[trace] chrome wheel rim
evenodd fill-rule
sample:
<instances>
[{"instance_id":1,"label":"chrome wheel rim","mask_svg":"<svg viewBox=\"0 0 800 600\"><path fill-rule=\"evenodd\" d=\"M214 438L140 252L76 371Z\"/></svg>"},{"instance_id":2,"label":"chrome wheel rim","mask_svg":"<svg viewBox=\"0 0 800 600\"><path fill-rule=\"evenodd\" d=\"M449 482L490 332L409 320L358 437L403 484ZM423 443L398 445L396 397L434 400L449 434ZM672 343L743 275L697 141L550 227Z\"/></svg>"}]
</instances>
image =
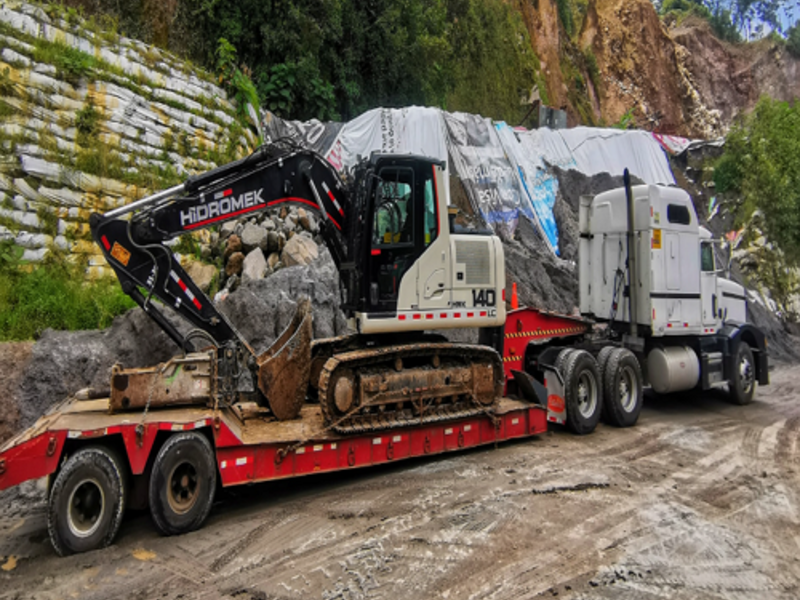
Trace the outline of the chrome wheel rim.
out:
<instances>
[{"instance_id":1,"label":"chrome wheel rim","mask_svg":"<svg viewBox=\"0 0 800 600\"><path fill-rule=\"evenodd\" d=\"M585 418L591 418L596 411L597 403L597 384L595 378L589 370L581 373L578 380L577 392L578 410L581 415Z\"/></svg>"},{"instance_id":2,"label":"chrome wheel rim","mask_svg":"<svg viewBox=\"0 0 800 600\"><path fill-rule=\"evenodd\" d=\"M753 367L747 355L740 358L739 367L739 379L742 392L747 396L751 391L754 384L754 378Z\"/></svg>"},{"instance_id":3,"label":"chrome wheel rim","mask_svg":"<svg viewBox=\"0 0 800 600\"><path fill-rule=\"evenodd\" d=\"M86 478L74 487L68 499L67 524L70 531L74 536L81 538L89 537L97 531L100 525L105 506L105 499L103 489L95 478Z\"/></svg>"},{"instance_id":4,"label":"chrome wheel rim","mask_svg":"<svg viewBox=\"0 0 800 600\"><path fill-rule=\"evenodd\" d=\"M633 411L638 402L638 387L636 384L637 379L633 369L628 366L624 366L621 370L620 374L618 394L619 402L623 410L628 413Z\"/></svg>"}]
</instances>

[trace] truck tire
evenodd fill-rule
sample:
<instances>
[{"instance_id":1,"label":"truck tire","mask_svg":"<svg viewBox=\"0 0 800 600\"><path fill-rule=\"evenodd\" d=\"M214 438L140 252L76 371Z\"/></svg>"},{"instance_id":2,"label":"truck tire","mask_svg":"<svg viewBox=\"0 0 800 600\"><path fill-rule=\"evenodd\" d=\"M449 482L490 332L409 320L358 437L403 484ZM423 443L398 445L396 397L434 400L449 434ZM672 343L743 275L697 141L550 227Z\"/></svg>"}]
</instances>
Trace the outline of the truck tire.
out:
<instances>
[{"instance_id":1,"label":"truck tire","mask_svg":"<svg viewBox=\"0 0 800 600\"><path fill-rule=\"evenodd\" d=\"M205 436L197 432L184 432L171 436L160 449L155 459L149 485L149 500L151 516L158 531L164 535L182 534L199 528L205 521L210 511L216 490L217 470L215 456L210 443Z\"/></svg>"},{"instance_id":2,"label":"truck tire","mask_svg":"<svg viewBox=\"0 0 800 600\"><path fill-rule=\"evenodd\" d=\"M739 340L735 346L732 379L729 383L729 396L732 402L739 405L745 405L750 403L753 399L756 387L755 370L755 365L752 351L750 347L746 342Z\"/></svg>"},{"instance_id":3,"label":"truck tire","mask_svg":"<svg viewBox=\"0 0 800 600\"><path fill-rule=\"evenodd\" d=\"M48 511L48 531L51 542L57 554L63 556L106 547L114 540L123 519L127 489L126 472L120 459L114 451L100 446L91 446L79 450L68 459L57 475L49 496Z\"/></svg>"},{"instance_id":4,"label":"truck tire","mask_svg":"<svg viewBox=\"0 0 800 600\"><path fill-rule=\"evenodd\" d=\"M643 391L641 367L637 358L631 351L625 348L615 348L608 358L603 371L603 383L604 419L608 424L618 427L630 427L636 423L643 403Z\"/></svg>"},{"instance_id":5,"label":"truck tire","mask_svg":"<svg viewBox=\"0 0 800 600\"><path fill-rule=\"evenodd\" d=\"M599 421L602 409L602 386L596 361L591 354L583 350L573 350L566 358L563 365L564 371L566 418L567 427L573 432L579 435L583 435L593 432Z\"/></svg>"},{"instance_id":6,"label":"truck tire","mask_svg":"<svg viewBox=\"0 0 800 600\"><path fill-rule=\"evenodd\" d=\"M557 356L554 366L557 371L561 374L563 379L565 375L564 367L566 360L570 354L574 352L575 350L571 348L566 348L561 350Z\"/></svg>"},{"instance_id":7,"label":"truck tire","mask_svg":"<svg viewBox=\"0 0 800 600\"><path fill-rule=\"evenodd\" d=\"M605 382L605 373L606 365L611 354L617 347L615 346L604 346L597 355L596 360L601 382ZM604 402L601 414L601 420L607 423L607 416L606 414L607 410L605 402Z\"/></svg>"}]
</instances>

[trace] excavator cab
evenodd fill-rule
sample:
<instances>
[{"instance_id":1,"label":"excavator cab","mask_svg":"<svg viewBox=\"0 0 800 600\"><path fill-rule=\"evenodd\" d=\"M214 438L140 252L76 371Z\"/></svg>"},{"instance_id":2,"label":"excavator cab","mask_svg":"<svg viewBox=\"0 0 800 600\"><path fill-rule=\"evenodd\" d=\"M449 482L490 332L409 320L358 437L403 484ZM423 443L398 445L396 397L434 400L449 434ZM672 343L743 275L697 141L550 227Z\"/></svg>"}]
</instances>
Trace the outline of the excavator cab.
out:
<instances>
[{"instance_id":1,"label":"excavator cab","mask_svg":"<svg viewBox=\"0 0 800 600\"><path fill-rule=\"evenodd\" d=\"M505 313L502 297L505 284L502 245L496 236L481 234L451 234L448 222L449 185L446 163L421 156L372 154L367 170L361 170L362 185L356 184L355 189L364 190L364 196L356 200L357 212L363 215L359 227L367 232L363 237L354 235L350 253L360 265L359 297L351 298L355 316L355 326L360 333L389 333L449 328L496 327L504 323Z\"/></svg>"},{"instance_id":2,"label":"excavator cab","mask_svg":"<svg viewBox=\"0 0 800 600\"><path fill-rule=\"evenodd\" d=\"M366 223L371 229L367 266L364 270L369 282L367 304L367 313L396 312L401 283L404 277L435 238L438 231L436 200L433 190L433 164L431 160L414 157L379 157L376 162L371 211Z\"/></svg>"}]
</instances>

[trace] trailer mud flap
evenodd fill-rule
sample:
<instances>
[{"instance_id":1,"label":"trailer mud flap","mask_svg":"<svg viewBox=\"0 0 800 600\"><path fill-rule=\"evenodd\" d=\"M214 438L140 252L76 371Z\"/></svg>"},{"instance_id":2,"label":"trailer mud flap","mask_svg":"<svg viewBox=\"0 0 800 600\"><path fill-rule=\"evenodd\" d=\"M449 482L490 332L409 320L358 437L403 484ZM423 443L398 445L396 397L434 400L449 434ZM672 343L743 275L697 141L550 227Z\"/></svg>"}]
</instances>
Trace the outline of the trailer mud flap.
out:
<instances>
[{"instance_id":1,"label":"trailer mud flap","mask_svg":"<svg viewBox=\"0 0 800 600\"><path fill-rule=\"evenodd\" d=\"M564 397L564 382L560 375L556 370L548 368L546 365L539 365L545 371L545 386L547 390L547 421L563 425L566 421L566 409Z\"/></svg>"}]
</instances>

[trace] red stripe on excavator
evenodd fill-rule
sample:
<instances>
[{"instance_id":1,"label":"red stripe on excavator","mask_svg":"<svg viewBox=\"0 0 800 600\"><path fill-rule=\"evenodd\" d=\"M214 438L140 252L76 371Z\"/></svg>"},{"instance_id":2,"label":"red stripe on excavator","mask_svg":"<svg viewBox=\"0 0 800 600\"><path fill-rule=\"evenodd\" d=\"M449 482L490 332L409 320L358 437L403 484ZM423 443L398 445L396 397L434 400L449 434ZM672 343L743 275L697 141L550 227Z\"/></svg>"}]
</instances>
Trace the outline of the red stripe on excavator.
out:
<instances>
[{"instance_id":1,"label":"red stripe on excavator","mask_svg":"<svg viewBox=\"0 0 800 600\"><path fill-rule=\"evenodd\" d=\"M104 234L101 238L101 240L106 251L109 251L111 247L110 243L108 241L106 236Z\"/></svg>"},{"instance_id":2,"label":"red stripe on excavator","mask_svg":"<svg viewBox=\"0 0 800 600\"><path fill-rule=\"evenodd\" d=\"M223 197L227 197L231 195L232 193L232 188L230 188L228 189L223 191Z\"/></svg>"},{"instance_id":3,"label":"red stripe on excavator","mask_svg":"<svg viewBox=\"0 0 800 600\"><path fill-rule=\"evenodd\" d=\"M192 300L193 303L198 310L200 310L202 309L202 305L201 304L195 296Z\"/></svg>"},{"instance_id":4,"label":"red stripe on excavator","mask_svg":"<svg viewBox=\"0 0 800 600\"><path fill-rule=\"evenodd\" d=\"M178 278L176 281L183 292L185 292L187 291L187 287L185 283L180 279Z\"/></svg>"}]
</instances>

